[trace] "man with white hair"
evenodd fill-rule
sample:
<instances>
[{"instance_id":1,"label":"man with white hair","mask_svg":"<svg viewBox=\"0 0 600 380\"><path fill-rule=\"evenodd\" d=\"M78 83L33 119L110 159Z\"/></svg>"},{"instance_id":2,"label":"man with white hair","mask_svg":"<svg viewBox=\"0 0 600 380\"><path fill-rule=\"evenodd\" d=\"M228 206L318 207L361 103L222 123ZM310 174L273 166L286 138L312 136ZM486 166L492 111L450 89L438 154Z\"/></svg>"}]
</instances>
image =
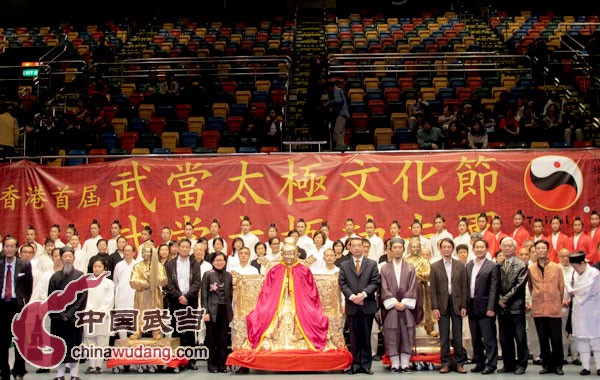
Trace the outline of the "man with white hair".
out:
<instances>
[{"instance_id":1,"label":"man with white hair","mask_svg":"<svg viewBox=\"0 0 600 380\"><path fill-rule=\"evenodd\" d=\"M499 373L513 372L518 375L524 374L527 367L528 355L525 316L525 297L528 274L527 266L519 259L515 255L517 244L513 238L508 237L501 240L501 251L506 258L501 267L501 278L498 304L500 308L498 317L500 342L503 354L504 367L499 369ZM515 342L518 357L515 362Z\"/></svg>"}]
</instances>

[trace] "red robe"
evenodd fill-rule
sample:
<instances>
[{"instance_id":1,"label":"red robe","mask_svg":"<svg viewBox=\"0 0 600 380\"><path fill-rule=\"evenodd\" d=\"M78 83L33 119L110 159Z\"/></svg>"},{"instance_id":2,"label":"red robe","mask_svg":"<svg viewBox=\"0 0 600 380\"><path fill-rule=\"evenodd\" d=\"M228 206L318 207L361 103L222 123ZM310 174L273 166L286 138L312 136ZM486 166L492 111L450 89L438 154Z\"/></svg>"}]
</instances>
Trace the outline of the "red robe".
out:
<instances>
[{"instance_id":1,"label":"red robe","mask_svg":"<svg viewBox=\"0 0 600 380\"><path fill-rule=\"evenodd\" d=\"M517 251L521 248L522 248L525 241L529 239L530 235L529 231L523 226L517 228L513 231L512 236L515 240L517 244Z\"/></svg>"},{"instance_id":2,"label":"red robe","mask_svg":"<svg viewBox=\"0 0 600 380\"><path fill-rule=\"evenodd\" d=\"M572 252L573 250L572 239L567 235L561 232L558 233L558 238L556 246L554 246L553 241L553 236L551 235L549 236L548 241L550 244L550 251L547 258L553 262L558 263L558 253L561 249L566 248Z\"/></svg>"},{"instance_id":3,"label":"red robe","mask_svg":"<svg viewBox=\"0 0 600 380\"><path fill-rule=\"evenodd\" d=\"M487 229L485 229L482 233L483 237L481 238L488 243L488 251L491 255L493 259L495 256L496 251L493 251L493 247L495 244L495 238L494 234Z\"/></svg>"},{"instance_id":4,"label":"red robe","mask_svg":"<svg viewBox=\"0 0 600 380\"><path fill-rule=\"evenodd\" d=\"M285 264L279 264L270 269L266 276L256 307L246 318L247 322L248 338L252 348L256 349L260 344L264 334L272 323L276 322L279 307L284 295L282 286L287 275L294 302L297 320L303 330L303 334L314 348L320 351L324 349L326 344L328 328L328 318L324 316L317 288L311 271L303 265L297 263L289 270Z\"/></svg>"},{"instance_id":5,"label":"red robe","mask_svg":"<svg viewBox=\"0 0 600 380\"><path fill-rule=\"evenodd\" d=\"M573 247L573 252L577 251L581 251L585 252L586 258L590 264L594 264L596 260L596 250L593 249L593 244L592 240L586 233L582 232L578 240L576 245L575 242L575 234L571 238L571 243Z\"/></svg>"},{"instance_id":6,"label":"red robe","mask_svg":"<svg viewBox=\"0 0 600 380\"><path fill-rule=\"evenodd\" d=\"M492 232L491 232L493 237L494 237L493 241L493 245L490 246L490 250L489 251L494 258L496 253L500 248L500 241L504 238L509 236L503 232L499 232L497 236Z\"/></svg>"},{"instance_id":7,"label":"red robe","mask_svg":"<svg viewBox=\"0 0 600 380\"><path fill-rule=\"evenodd\" d=\"M530 237L530 240L534 240L532 241L537 242L539 240L544 240L550 242L550 237L543 234L539 237L536 237L536 236L532 234Z\"/></svg>"},{"instance_id":8,"label":"red robe","mask_svg":"<svg viewBox=\"0 0 600 380\"><path fill-rule=\"evenodd\" d=\"M594 261L595 262L600 261L600 251L598 250L598 246L600 243L600 227L595 230L597 231L591 231L589 235L592 241L592 249L594 253L593 257Z\"/></svg>"}]
</instances>

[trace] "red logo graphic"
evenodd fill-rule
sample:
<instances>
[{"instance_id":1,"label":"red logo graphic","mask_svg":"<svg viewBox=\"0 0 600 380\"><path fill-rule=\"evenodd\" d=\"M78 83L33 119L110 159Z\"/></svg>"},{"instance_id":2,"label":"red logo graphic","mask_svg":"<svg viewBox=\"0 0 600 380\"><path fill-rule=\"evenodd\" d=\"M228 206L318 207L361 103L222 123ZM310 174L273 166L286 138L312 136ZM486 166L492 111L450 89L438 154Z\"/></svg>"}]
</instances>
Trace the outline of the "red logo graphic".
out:
<instances>
[{"instance_id":1,"label":"red logo graphic","mask_svg":"<svg viewBox=\"0 0 600 380\"><path fill-rule=\"evenodd\" d=\"M43 302L32 302L28 304L13 318L12 331L16 347L26 362L36 367L49 369L58 365L65 359L67 346L64 339L51 334L45 329L43 321L48 313L56 313L64 311L66 307L76 300L77 294L98 286L108 273L108 271L99 276L83 275L78 279L70 282L63 291L55 291Z\"/></svg>"},{"instance_id":2,"label":"red logo graphic","mask_svg":"<svg viewBox=\"0 0 600 380\"><path fill-rule=\"evenodd\" d=\"M524 179L525 190L532 201L541 208L552 211L557 211L564 210L575 204L580 197L583 191L583 176L581 171L576 162L569 158L562 156L550 155L537 158L531 161L525 170Z\"/></svg>"}]
</instances>

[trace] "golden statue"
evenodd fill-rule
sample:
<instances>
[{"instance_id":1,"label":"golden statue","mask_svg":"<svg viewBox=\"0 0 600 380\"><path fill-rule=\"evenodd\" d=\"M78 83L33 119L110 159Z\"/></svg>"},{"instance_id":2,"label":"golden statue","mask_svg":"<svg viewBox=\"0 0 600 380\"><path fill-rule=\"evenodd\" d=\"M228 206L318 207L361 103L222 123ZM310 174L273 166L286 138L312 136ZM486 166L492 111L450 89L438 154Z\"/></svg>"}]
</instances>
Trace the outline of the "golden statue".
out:
<instances>
[{"instance_id":1,"label":"golden statue","mask_svg":"<svg viewBox=\"0 0 600 380\"><path fill-rule=\"evenodd\" d=\"M421 296L421 302L423 306L423 319L421 323L428 335L436 338L439 334L434 329L434 321L432 313L429 284L431 267L429 260L421 255L422 251L421 242L419 237L412 237L409 239L408 252L408 256L406 257L406 261L412 264L415 268L419 284Z\"/></svg>"},{"instance_id":2,"label":"golden statue","mask_svg":"<svg viewBox=\"0 0 600 380\"><path fill-rule=\"evenodd\" d=\"M247 324L248 340L244 346L254 350L288 350L293 349L318 351L337 348L331 339L328 329L328 318L323 312L315 280L307 265L299 261L297 247L293 245L286 244L282 251L282 261L267 272L255 309L246 318Z\"/></svg>"},{"instance_id":3,"label":"golden statue","mask_svg":"<svg viewBox=\"0 0 600 380\"><path fill-rule=\"evenodd\" d=\"M139 312L138 317L137 332L131 335L129 339L133 340L142 338L142 330L143 322L142 318L144 310L159 309L163 310L163 298L161 288L167 284L168 280L164 266L159 262L157 252L153 249L151 245L144 245L142 249L142 261L133 266L130 282L130 286L136 290L134 304L134 308ZM156 341L162 339L162 332L158 329L152 330L152 336Z\"/></svg>"}]
</instances>

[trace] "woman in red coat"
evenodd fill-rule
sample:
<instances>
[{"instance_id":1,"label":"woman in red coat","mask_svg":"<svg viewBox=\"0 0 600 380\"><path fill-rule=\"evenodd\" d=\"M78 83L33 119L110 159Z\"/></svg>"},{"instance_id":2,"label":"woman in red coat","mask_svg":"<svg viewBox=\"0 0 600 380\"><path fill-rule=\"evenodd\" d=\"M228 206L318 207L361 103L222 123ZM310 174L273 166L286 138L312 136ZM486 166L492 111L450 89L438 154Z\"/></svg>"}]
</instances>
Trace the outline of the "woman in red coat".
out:
<instances>
[{"instance_id":1,"label":"woman in red coat","mask_svg":"<svg viewBox=\"0 0 600 380\"><path fill-rule=\"evenodd\" d=\"M491 251L493 256L500 248L500 241L504 238L509 236L502 231L502 219L497 215L493 217L491 225L491 231L494 236L493 246L490 247L490 253Z\"/></svg>"},{"instance_id":2,"label":"woman in red coat","mask_svg":"<svg viewBox=\"0 0 600 380\"><path fill-rule=\"evenodd\" d=\"M524 219L525 217L522 210L518 210L513 217L513 221L515 228L512 234L513 239L517 242L517 251L522 248L525 241L529 239L530 235L529 231L523 226Z\"/></svg>"},{"instance_id":3,"label":"woman in red coat","mask_svg":"<svg viewBox=\"0 0 600 380\"><path fill-rule=\"evenodd\" d=\"M482 235L482 240L487 241L488 250L492 257L494 257L496 252L492 250L494 245L495 237L493 233L491 233L487 226L488 222L486 212L481 212L477 219L477 223L479 231Z\"/></svg>"}]
</instances>

